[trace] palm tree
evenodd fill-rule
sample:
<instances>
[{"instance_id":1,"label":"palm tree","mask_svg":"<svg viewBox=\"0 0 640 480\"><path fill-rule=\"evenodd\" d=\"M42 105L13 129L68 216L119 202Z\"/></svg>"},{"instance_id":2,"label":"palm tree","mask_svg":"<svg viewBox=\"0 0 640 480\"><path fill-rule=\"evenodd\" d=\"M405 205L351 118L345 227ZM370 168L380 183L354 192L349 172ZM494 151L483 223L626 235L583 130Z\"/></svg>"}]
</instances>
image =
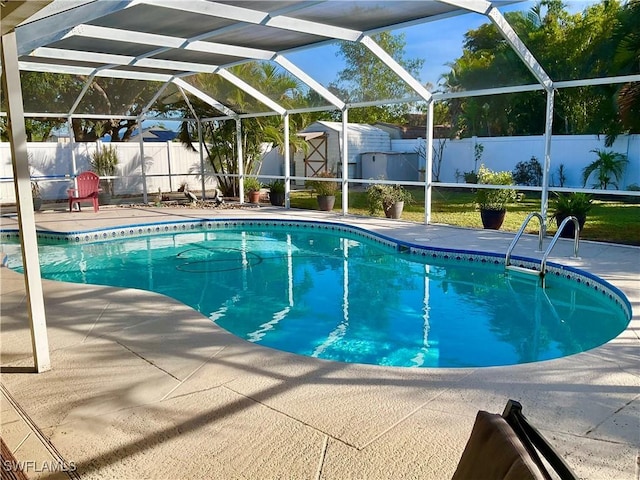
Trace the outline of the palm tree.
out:
<instances>
[{"instance_id":1,"label":"palm tree","mask_svg":"<svg viewBox=\"0 0 640 480\"><path fill-rule=\"evenodd\" d=\"M638 60L640 57L640 34L638 31L637 26L640 21L640 1L636 0L631 0L626 5L620 16L620 24L616 33L619 40L614 58L614 63L619 69L619 73L630 74L638 73ZM640 106L640 89L636 83L628 83L621 88L619 94L619 105L623 121L627 121L630 127L638 127L638 122L637 113ZM636 116L632 117L635 109Z\"/></svg>"},{"instance_id":2,"label":"palm tree","mask_svg":"<svg viewBox=\"0 0 640 480\"><path fill-rule=\"evenodd\" d=\"M216 120L203 123L204 146L209 163L204 172L197 172L209 176L215 176L224 195L231 196L238 194L238 178L228 175L238 171L235 121ZM250 62L232 67L228 70L250 85L260 88L261 92L285 108L290 109L306 105L302 84L295 77L267 62ZM254 118L245 118L242 122L242 148L245 172L253 172L262 154L260 147L262 142L272 142L280 148L285 138L281 116L259 116ZM264 111L266 107L242 90L218 75L200 74L193 77L192 82L203 91L209 94L224 105L239 113L253 113ZM201 118L217 117L221 114L197 99L192 99L192 105L197 115ZM183 122L180 138L183 143L188 146L193 142L193 126L191 122ZM302 146L293 129L302 128L307 125L299 125L294 121L290 121L290 139L294 151Z\"/></svg>"},{"instance_id":3,"label":"palm tree","mask_svg":"<svg viewBox=\"0 0 640 480\"><path fill-rule=\"evenodd\" d=\"M596 149L590 151L597 154L599 157L583 169L583 186L585 186L592 173L597 172L597 182L593 186L606 190L611 183L618 190L618 184L623 174L625 168L628 162L627 156L617 152ZM616 179L612 182L612 175Z\"/></svg>"},{"instance_id":4,"label":"palm tree","mask_svg":"<svg viewBox=\"0 0 640 480\"><path fill-rule=\"evenodd\" d=\"M630 0L621 11L618 17L618 22L612 38L615 50L613 54L613 75L631 75L637 73L640 56L640 34L637 27L640 21L640 0ZM636 81L620 85L616 90L615 98L620 120L608 128L605 146L611 146L619 134L627 132L637 132L640 127L640 86Z\"/></svg>"}]
</instances>

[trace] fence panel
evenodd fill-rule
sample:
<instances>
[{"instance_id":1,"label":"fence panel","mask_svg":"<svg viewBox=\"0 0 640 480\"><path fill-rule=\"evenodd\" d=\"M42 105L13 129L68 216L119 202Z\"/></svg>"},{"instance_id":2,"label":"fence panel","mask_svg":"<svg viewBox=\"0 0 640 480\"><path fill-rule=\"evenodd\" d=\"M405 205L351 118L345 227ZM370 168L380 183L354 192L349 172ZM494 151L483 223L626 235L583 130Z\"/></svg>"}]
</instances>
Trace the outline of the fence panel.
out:
<instances>
[{"instance_id":1,"label":"fence panel","mask_svg":"<svg viewBox=\"0 0 640 480\"><path fill-rule=\"evenodd\" d=\"M525 137L490 137L447 140L443 151L439 180L443 182L464 182L462 173L477 170L481 162L493 170L513 170L518 162L527 161L535 156L542 164L544 159L544 136L529 136ZM550 186L582 188L582 170L598 157L591 150L604 149L626 154L629 161L619 184L621 190L640 186L640 135L620 136L610 149L604 147L604 136L583 135L579 136L556 136L552 138L551 157ZM73 175L89 169L91 153L98 147L95 143L78 143L73 145L66 143L29 143L28 144L29 159L33 176L46 178L37 180L44 200L57 200L66 198L66 190L72 183ZM144 144L147 190L149 194L155 193L160 189L164 192L177 190L182 183L187 183L192 191L200 191L200 153L188 150L178 143L149 143ZM140 159L140 145L136 143L113 143L119 152L118 178L115 182L115 191L117 195L140 194L144 190ZM15 196L9 143L3 142L0 146L0 203L15 203ZM275 175L282 174L283 157L274 149L264 160L261 173ZM420 140L391 140L391 152L415 152ZM476 163L474 155L474 144L481 143L484 148L480 159ZM215 186L215 179L207 178L207 187ZM561 183L559 168L562 164L564 178ZM76 166L74 173L72 155L73 148ZM361 160L359 152L356 161L360 164ZM591 179L586 187L594 186ZM355 171L361 171L358 164ZM425 165L422 159L421 168Z\"/></svg>"}]
</instances>

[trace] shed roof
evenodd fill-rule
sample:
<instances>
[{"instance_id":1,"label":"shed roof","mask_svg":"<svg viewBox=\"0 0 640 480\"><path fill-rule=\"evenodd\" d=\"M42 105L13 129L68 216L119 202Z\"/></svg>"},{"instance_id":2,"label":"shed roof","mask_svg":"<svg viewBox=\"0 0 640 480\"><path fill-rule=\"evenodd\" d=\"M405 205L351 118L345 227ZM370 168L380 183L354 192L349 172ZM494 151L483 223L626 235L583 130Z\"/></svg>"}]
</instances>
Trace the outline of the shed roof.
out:
<instances>
[{"instance_id":1,"label":"shed roof","mask_svg":"<svg viewBox=\"0 0 640 480\"><path fill-rule=\"evenodd\" d=\"M349 134L368 134L380 136L388 138L389 134L385 131L379 128L367 124L353 123L348 123L347 127ZM324 132L329 130L337 132L342 132L342 122L318 121L310 125L299 133Z\"/></svg>"}]
</instances>

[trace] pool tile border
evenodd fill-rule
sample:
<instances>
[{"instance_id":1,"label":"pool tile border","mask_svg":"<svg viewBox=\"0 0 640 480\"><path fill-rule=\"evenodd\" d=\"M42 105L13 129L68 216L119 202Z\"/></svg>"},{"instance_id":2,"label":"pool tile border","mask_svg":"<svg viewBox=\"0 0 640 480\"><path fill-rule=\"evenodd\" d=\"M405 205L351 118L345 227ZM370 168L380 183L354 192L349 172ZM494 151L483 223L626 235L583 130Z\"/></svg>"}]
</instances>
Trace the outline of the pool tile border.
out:
<instances>
[{"instance_id":1,"label":"pool tile border","mask_svg":"<svg viewBox=\"0 0 640 480\"><path fill-rule=\"evenodd\" d=\"M215 230L234 229L240 227L258 228L262 227L277 228L296 228L312 230L316 229L354 234L394 249L416 255L442 260L450 260L474 263L500 265L504 265L504 255L496 253L431 247L398 240L392 237L370 231L361 227L328 221L290 220L273 219L269 220L250 218L243 219L233 218L222 218L159 222L129 225L124 227L110 227L91 230L70 232L36 231L38 241L46 245L80 244L146 236L190 232L203 232ZM623 308L629 319L633 316L631 306L625 295L616 287L602 279L585 271L552 262L547 262L547 274L575 281L608 297ZM537 259L515 256L511 258L513 265L530 269L539 269L541 262ZM18 230L0 230L0 242L15 241L19 239Z\"/></svg>"}]
</instances>

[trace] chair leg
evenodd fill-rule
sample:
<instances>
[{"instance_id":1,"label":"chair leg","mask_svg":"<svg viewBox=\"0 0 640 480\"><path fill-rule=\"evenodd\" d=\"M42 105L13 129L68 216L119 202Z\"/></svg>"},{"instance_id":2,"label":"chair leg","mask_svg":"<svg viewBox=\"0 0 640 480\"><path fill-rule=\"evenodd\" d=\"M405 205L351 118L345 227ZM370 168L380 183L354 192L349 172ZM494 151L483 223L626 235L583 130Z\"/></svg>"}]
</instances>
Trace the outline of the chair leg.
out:
<instances>
[{"instance_id":1,"label":"chair leg","mask_svg":"<svg viewBox=\"0 0 640 480\"><path fill-rule=\"evenodd\" d=\"M94 213L97 213L99 210L99 203L97 198L94 198L93 201Z\"/></svg>"}]
</instances>

